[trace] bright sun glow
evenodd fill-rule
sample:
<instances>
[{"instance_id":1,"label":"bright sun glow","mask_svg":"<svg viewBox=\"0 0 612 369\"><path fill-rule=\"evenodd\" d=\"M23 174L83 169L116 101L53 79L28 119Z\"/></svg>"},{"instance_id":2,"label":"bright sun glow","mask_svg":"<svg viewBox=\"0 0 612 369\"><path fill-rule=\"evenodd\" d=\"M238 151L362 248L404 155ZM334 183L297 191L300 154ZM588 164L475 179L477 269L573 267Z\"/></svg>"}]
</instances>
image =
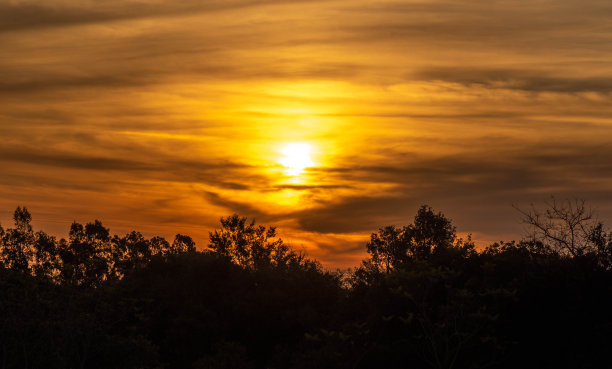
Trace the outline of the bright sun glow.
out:
<instances>
[{"instance_id":1,"label":"bright sun glow","mask_svg":"<svg viewBox=\"0 0 612 369\"><path fill-rule=\"evenodd\" d=\"M304 143L291 143L286 145L285 145L281 151L284 156L277 161L285 167L285 174L292 176L296 176L302 174L305 168L315 165L311 159L311 145Z\"/></svg>"}]
</instances>

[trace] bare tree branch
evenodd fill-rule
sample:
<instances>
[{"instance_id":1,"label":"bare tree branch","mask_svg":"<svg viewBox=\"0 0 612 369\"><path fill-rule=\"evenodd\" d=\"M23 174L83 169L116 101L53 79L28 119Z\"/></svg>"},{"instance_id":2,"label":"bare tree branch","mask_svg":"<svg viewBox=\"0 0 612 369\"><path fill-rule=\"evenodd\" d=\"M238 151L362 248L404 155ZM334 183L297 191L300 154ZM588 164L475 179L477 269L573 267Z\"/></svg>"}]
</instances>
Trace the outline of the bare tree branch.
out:
<instances>
[{"instance_id":1,"label":"bare tree branch","mask_svg":"<svg viewBox=\"0 0 612 369\"><path fill-rule=\"evenodd\" d=\"M592 235L594 230L599 223L595 218L593 210L585 205L585 199L566 199L558 202L553 196L550 201L545 202L546 206L545 210L540 210L532 204L530 210L524 210L515 205L512 206L523 216L522 221L530 227L532 240L543 242L542 244L563 255L568 255L573 257L596 251L596 246L592 241Z\"/></svg>"}]
</instances>

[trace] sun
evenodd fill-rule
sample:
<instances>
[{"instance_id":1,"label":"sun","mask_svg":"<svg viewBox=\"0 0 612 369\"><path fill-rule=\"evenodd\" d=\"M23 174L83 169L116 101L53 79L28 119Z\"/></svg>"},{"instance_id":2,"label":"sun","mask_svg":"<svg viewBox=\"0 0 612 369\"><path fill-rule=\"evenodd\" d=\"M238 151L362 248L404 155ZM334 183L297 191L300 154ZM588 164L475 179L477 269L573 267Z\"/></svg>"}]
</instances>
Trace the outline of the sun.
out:
<instances>
[{"instance_id":1,"label":"sun","mask_svg":"<svg viewBox=\"0 0 612 369\"><path fill-rule=\"evenodd\" d=\"M311 158L311 145L304 143L289 143L284 146L281 151L283 156L278 161L284 168L285 173L290 176L297 176L303 173L305 168L315 165Z\"/></svg>"}]
</instances>

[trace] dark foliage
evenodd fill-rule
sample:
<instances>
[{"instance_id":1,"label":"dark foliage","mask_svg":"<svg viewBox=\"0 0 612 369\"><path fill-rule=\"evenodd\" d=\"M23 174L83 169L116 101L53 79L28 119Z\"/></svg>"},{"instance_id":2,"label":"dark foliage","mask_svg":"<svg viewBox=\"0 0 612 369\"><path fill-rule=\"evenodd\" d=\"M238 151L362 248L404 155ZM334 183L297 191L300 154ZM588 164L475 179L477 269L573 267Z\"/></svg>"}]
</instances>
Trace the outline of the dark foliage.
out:
<instances>
[{"instance_id":1,"label":"dark foliage","mask_svg":"<svg viewBox=\"0 0 612 369\"><path fill-rule=\"evenodd\" d=\"M498 242L477 253L471 241L458 238L450 220L426 206L419 208L413 222L403 227L387 226L374 233L366 246L369 256L358 269L345 273L324 271L316 261L294 251L277 236L274 227L265 228L236 215L221 219L221 228L211 233L208 248L198 252L192 239L179 233L171 244L159 236L148 239L136 231L123 236L114 235L98 221L71 225L68 240L33 231L28 209L16 208L13 228L0 229L0 368L450 368L607 368L612 328L612 303L611 236L600 222L588 224L581 207L578 217L572 217L572 208L546 214L561 215L572 222L541 223L533 211L529 220L541 233L522 242Z\"/></svg>"}]
</instances>

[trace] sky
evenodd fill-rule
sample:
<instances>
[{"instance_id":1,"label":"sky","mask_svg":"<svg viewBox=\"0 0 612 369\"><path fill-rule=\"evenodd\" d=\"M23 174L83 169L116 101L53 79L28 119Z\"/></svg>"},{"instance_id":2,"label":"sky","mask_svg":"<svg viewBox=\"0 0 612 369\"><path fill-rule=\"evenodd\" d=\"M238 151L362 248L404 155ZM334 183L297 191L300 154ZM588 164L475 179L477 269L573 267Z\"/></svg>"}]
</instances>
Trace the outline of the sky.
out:
<instances>
[{"instance_id":1,"label":"sky","mask_svg":"<svg viewBox=\"0 0 612 369\"><path fill-rule=\"evenodd\" d=\"M384 225L409 225L420 205L427 204L449 217L462 235L471 234L479 246L498 240L520 239L525 229L515 208L556 198L584 198L604 221L612 218L612 3L608 0L408 1L337 0L318 1L254 0L151 0L66 0L26 1L0 0L0 222L6 228L17 205L29 207L35 227L62 237L72 223L100 219L117 234L135 229L148 236L190 234L202 249L220 217L237 213L263 224L277 226L283 239L331 268L357 265L364 256L368 235Z\"/></svg>"}]
</instances>

